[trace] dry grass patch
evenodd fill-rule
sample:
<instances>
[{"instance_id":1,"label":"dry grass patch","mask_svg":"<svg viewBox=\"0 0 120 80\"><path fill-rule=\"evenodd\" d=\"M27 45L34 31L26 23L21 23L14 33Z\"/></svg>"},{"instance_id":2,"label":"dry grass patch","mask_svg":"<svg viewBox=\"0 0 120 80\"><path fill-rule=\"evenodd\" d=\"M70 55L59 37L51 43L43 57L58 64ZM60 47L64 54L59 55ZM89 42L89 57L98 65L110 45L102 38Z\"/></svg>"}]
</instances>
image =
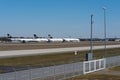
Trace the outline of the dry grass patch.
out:
<instances>
[{"instance_id":1,"label":"dry grass patch","mask_svg":"<svg viewBox=\"0 0 120 80\"><path fill-rule=\"evenodd\" d=\"M105 75L99 74L101 75L92 74L88 74L86 75L82 75L74 78L68 79L65 80L120 80L120 76L109 75Z\"/></svg>"},{"instance_id":2,"label":"dry grass patch","mask_svg":"<svg viewBox=\"0 0 120 80\"><path fill-rule=\"evenodd\" d=\"M0 65L3 66L24 66L28 65L37 66L37 65L41 66L39 65L46 66L58 64L62 64L67 63L77 62L84 61L85 59L85 54L89 51L85 51L81 52L78 52L78 53L75 57L74 52L63 53L57 54L41 55L32 56L22 57L10 58L4 59L0 59ZM107 57L115 56L120 55L120 48L115 48L117 49L108 49L107 52ZM94 55L93 53L93 58L96 59L103 58L104 54L104 50L97 50L93 51Z\"/></svg>"},{"instance_id":3,"label":"dry grass patch","mask_svg":"<svg viewBox=\"0 0 120 80\"><path fill-rule=\"evenodd\" d=\"M115 66L117 67L110 68L110 70L115 71L120 71L120 66Z\"/></svg>"},{"instance_id":4,"label":"dry grass patch","mask_svg":"<svg viewBox=\"0 0 120 80\"><path fill-rule=\"evenodd\" d=\"M90 42L88 41L83 41L79 42L66 42L62 43L60 42L46 43L24 43L26 44L18 43L5 43L7 44L1 43L0 47L0 51L13 50L19 50L34 49L39 49L54 48L64 48L73 47L77 47L90 46ZM94 46L103 45L104 45L104 42L102 41L93 41ZM108 44L106 45L116 45L120 44L120 42L110 41L106 43Z\"/></svg>"}]
</instances>

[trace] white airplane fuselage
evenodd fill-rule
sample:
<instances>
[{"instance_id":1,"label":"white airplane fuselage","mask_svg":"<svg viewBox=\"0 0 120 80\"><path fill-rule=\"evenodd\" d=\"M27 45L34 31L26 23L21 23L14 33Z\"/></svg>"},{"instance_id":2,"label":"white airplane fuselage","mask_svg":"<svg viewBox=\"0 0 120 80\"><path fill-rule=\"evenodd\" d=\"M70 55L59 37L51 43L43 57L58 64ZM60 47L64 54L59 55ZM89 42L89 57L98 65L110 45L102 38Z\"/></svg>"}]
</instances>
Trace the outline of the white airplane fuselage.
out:
<instances>
[{"instance_id":1,"label":"white airplane fuselage","mask_svg":"<svg viewBox=\"0 0 120 80\"><path fill-rule=\"evenodd\" d=\"M29 42L48 42L48 39L42 38L13 38L10 40L14 41L18 42L16 41L24 43Z\"/></svg>"},{"instance_id":2,"label":"white airplane fuselage","mask_svg":"<svg viewBox=\"0 0 120 80\"><path fill-rule=\"evenodd\" d=\"M15 42L13 41L25 43L28 42L80 42L80 40L76 38L48 38L50 39L46 38L11 38L11 41Z\"/></svg>"}]
</instances>

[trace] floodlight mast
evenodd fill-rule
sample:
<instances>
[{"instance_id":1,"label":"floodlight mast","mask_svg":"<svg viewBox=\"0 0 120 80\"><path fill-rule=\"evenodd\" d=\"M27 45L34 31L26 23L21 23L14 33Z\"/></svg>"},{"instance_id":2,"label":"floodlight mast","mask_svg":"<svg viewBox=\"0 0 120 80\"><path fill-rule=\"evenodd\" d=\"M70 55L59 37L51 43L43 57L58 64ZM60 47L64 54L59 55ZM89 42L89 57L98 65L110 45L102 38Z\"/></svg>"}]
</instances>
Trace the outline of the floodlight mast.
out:
<instances>
[{"instance_id":1,"label":"floodlight mast","mask_svg":"<svg viewBox=\"0 0 120 80\"><path fill-rule=\"evenodd\" d=\"M93 14L91 14L91 34L90 47L90 53L93 53Z\"/></svg>"},{"instance_id":2,"label":"floodlight mast","mask_svg":"<svg viewBox=\"0 0 120 80\"><path fill-rule=\"evenodd\" d=\"M104 15L104 58L106 58L107 54L106 48L107 46L106 33L106 7L103 7Z\"/></svg>"}]
</instances>

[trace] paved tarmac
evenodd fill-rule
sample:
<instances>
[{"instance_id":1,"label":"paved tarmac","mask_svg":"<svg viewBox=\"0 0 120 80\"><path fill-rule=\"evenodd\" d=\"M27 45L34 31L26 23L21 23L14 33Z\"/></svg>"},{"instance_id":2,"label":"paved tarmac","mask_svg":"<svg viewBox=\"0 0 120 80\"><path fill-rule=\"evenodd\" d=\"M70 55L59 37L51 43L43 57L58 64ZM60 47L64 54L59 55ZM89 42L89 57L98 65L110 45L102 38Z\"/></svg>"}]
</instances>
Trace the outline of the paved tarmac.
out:
<instances>
[{"instance_id":1,"label":"paved tarmac","mask_svg":"<svg viewBox=\"0 0 120 80\"><path fill-rule=\"evenodd\" d=\"M45 49L40 49L26 50L16 50L4 51L0 51L0 58L16 57L24 56L37 55L53 54L61 53L66 52L79 51L83 51L88 50L91 48L89 47L73 47L69 48L59 48ZM120 45L107 45L107 48L120 48ZM93 48L94 50L99 49L104 49L104 46L94 46Z\"/></svg>"}]
</instances>

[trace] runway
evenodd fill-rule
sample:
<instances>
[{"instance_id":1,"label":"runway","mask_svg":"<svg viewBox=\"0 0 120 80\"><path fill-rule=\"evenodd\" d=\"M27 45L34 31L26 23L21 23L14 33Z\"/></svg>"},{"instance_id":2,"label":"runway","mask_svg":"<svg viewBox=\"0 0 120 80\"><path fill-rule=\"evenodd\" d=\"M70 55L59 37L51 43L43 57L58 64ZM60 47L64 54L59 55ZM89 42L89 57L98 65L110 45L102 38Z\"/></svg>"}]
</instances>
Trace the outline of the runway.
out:
<instances>
[{"instance_id":1,"label":"runway","mask_svg":"<svg viewBox=\"0 0 120 80\"><path fill-rule=\"evenodd\" d=\"M79 51L85 51L90 49L90 47L72 47L70 48L59 48L45 49L40 49L26 50L18 50L4 51L0 51L0 58L4 58L15 57L27 56L36 55L41 55L52 54L56 54L66 52ZM120 48L120 45L107 45L107 48ZM104 49L104 46L93 46L94 51L95 50L100 49Z\"/></svg>"}]
</instances>

